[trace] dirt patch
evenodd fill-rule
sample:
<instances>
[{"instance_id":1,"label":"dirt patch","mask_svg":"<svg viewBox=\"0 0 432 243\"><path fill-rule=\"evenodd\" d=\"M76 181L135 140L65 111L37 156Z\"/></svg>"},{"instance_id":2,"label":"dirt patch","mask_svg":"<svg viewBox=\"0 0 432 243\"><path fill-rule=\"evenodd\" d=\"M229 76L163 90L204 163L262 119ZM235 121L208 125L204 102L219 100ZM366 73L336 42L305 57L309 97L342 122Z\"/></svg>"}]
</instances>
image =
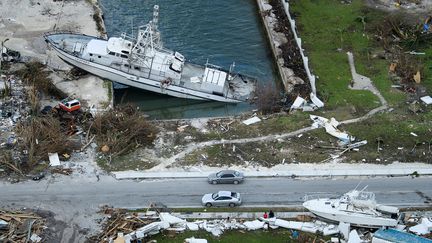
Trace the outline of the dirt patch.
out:
<instances>
[{"instance_id":1,"label":"dirt patch","mask_svg":"<svg viewBox=\"0 0 432 243\"><path fill-rule=\"evenodd\" d=\"M365 0L366 4L370 7L386 11L394 12L397 11L403 11L414 16L418 17L429 13L432 8L432 2L428 0Z\"/></svg>"}]
</instances>

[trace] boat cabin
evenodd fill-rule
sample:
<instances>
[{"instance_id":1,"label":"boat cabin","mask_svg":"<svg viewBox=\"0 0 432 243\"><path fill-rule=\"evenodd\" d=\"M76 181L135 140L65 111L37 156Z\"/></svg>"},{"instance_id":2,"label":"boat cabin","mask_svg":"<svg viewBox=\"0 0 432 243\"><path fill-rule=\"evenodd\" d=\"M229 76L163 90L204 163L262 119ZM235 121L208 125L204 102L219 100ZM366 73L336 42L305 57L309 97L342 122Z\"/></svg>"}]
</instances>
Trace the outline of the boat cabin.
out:
<instances>
[{"instance_id":1,"label":"boat cabin","mask_svg":"<svg viewBox=\"0 0 432 243\"><path fill-rule=\"evenodd\" d=\"M103 40L95 39L88 42L86 47L83 52L82 57L90 61L93 61L102 64L106 65L110 65L114 61L118 60L122 60L122 59L126 61L129 57L132 47L132 42L121 38L116 38L112 37L107 41Z\"/></svg>"}]
</instances>

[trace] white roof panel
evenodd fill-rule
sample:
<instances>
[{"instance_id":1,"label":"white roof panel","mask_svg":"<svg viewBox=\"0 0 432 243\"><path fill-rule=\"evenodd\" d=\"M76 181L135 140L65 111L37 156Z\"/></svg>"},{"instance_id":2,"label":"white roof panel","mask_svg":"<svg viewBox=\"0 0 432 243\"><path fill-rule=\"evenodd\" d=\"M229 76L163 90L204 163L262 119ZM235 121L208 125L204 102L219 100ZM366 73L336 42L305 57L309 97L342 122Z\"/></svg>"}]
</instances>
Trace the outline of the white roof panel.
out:
<instances>
[{"instance_id":1,"label":"white roof panel","mask_svg":"<svg viewBox=\"0 0 432 243\"><path fill-rule=\"evenodd\" d=\"M132 42L124 39L115 37L111 37L108 41L108 46L107 46L109 50L110 51L118 53L122 53L122 51L126 51L130 52L132 47Z\"/></svg>"},{"instance_id":2,"label":"white roof panel","mask_svg":"<svg viewBox=\"0 0 432 243\"><path fill-rule=\"evenodd\" d=\"M87 52L90 53L97 55L106 55L107 53L107 41L101 40L92 40L88 42L87 47Z\"/></svg>"},{"instance_id":3,"label":"white roof panel","mask_svg":"<svg viewBox=\"0 0 432 243\"><path fill-rule=\"evenodd\" d=\"M213 84L219 86L224 86L226 80L227 74L226 72L215 69L209 68L205 68L204 76L203 78L203 82L205 82Z\"/></svg>"}]
</instances>

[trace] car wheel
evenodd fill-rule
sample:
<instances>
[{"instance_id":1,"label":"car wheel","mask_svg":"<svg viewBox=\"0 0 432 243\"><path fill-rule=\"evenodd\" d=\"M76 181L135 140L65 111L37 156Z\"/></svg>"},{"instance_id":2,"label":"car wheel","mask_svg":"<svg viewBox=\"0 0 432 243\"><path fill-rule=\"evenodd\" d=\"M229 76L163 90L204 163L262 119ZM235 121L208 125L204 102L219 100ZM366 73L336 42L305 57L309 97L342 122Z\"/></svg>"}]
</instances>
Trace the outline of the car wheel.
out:
<instances>
[{"instance_id":1,"label":"car wheel","mask_svg":"<svg viewBox=\"0 0 432 243\"><path fill-rule=\"evenodd\" d=\"M236 184L239 184L239 181L236 180L232 183Z\"/></svg>"},{"instance_id":2,"label":"car wheel","mask_svg":"<svg viewBox=\"0 0 432 243\"><path fill-rule=\"evenodd\" d=\"M234 207L236 205L233 203L231 203L230 202L229 207Z\"/></svg>"},{"instance_id":3,"label":"car wheel","mask_svg":"<svg viewBox=\"0 0 432 243\"><path fill-rule=\"evenodd\" d=\"M205 206L207 207L211 207L213 205L210 203L206 203Z\"/></svg>"},{"instance_id":4,"label":"car wheel","mask_svg":"<svg viewBox=\"0 0 432 243\"><path fill-rule=\"evenodd\" d=\"M218 181L214 180L213 179L212 184L216 185L218 183L216 182Z\"/></svg>"}]
</instances>

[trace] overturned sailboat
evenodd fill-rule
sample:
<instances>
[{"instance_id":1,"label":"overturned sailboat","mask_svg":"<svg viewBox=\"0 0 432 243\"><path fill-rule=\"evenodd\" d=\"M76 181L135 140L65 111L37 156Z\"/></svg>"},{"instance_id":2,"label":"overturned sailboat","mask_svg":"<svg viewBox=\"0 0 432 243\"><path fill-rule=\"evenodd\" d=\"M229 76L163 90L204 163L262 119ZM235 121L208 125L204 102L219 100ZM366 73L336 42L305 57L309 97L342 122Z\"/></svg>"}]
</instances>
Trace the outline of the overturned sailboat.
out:
<instances>
[{"instance_id":1,"label":"overturned sailboat","mask_svg":"<svg viewBox=\"0 0 432 243\"><path fill-rule=\"evenodd\" d=\"M303 206L314 214L330 221L348 223L355 226L371 228L377 228L385 226L394 227L398 224L398 216L399 210L395 207L377 204L375 200L375 194L372 192L367 192L363 190L353 190L344 194L341 198L322 198L307 200L308 196L303 204Z\"/></svg>"},{"instance_id":2,"label":"overturned sailboat","mask_svg":"<svg viewBox=\"0 0 432 243\"><path fill-rule=\"evenodd\" d=\"M124 85L181 98L237 103L251 100L254 96L256 85L256 80L241 74L233 72L234 64L227 71L217 66L209 64L202 66L187 62L182 54L163 48L158 26L159 7L154 5L153 20L146 25L140 27L136 38L129 37L124 34L120 37L112 37L107 40L81 34L65 33L45 33L44 38L57 53L60 58L70 64L97 76L117 82Z\"/></svg>"}]
</instances>

